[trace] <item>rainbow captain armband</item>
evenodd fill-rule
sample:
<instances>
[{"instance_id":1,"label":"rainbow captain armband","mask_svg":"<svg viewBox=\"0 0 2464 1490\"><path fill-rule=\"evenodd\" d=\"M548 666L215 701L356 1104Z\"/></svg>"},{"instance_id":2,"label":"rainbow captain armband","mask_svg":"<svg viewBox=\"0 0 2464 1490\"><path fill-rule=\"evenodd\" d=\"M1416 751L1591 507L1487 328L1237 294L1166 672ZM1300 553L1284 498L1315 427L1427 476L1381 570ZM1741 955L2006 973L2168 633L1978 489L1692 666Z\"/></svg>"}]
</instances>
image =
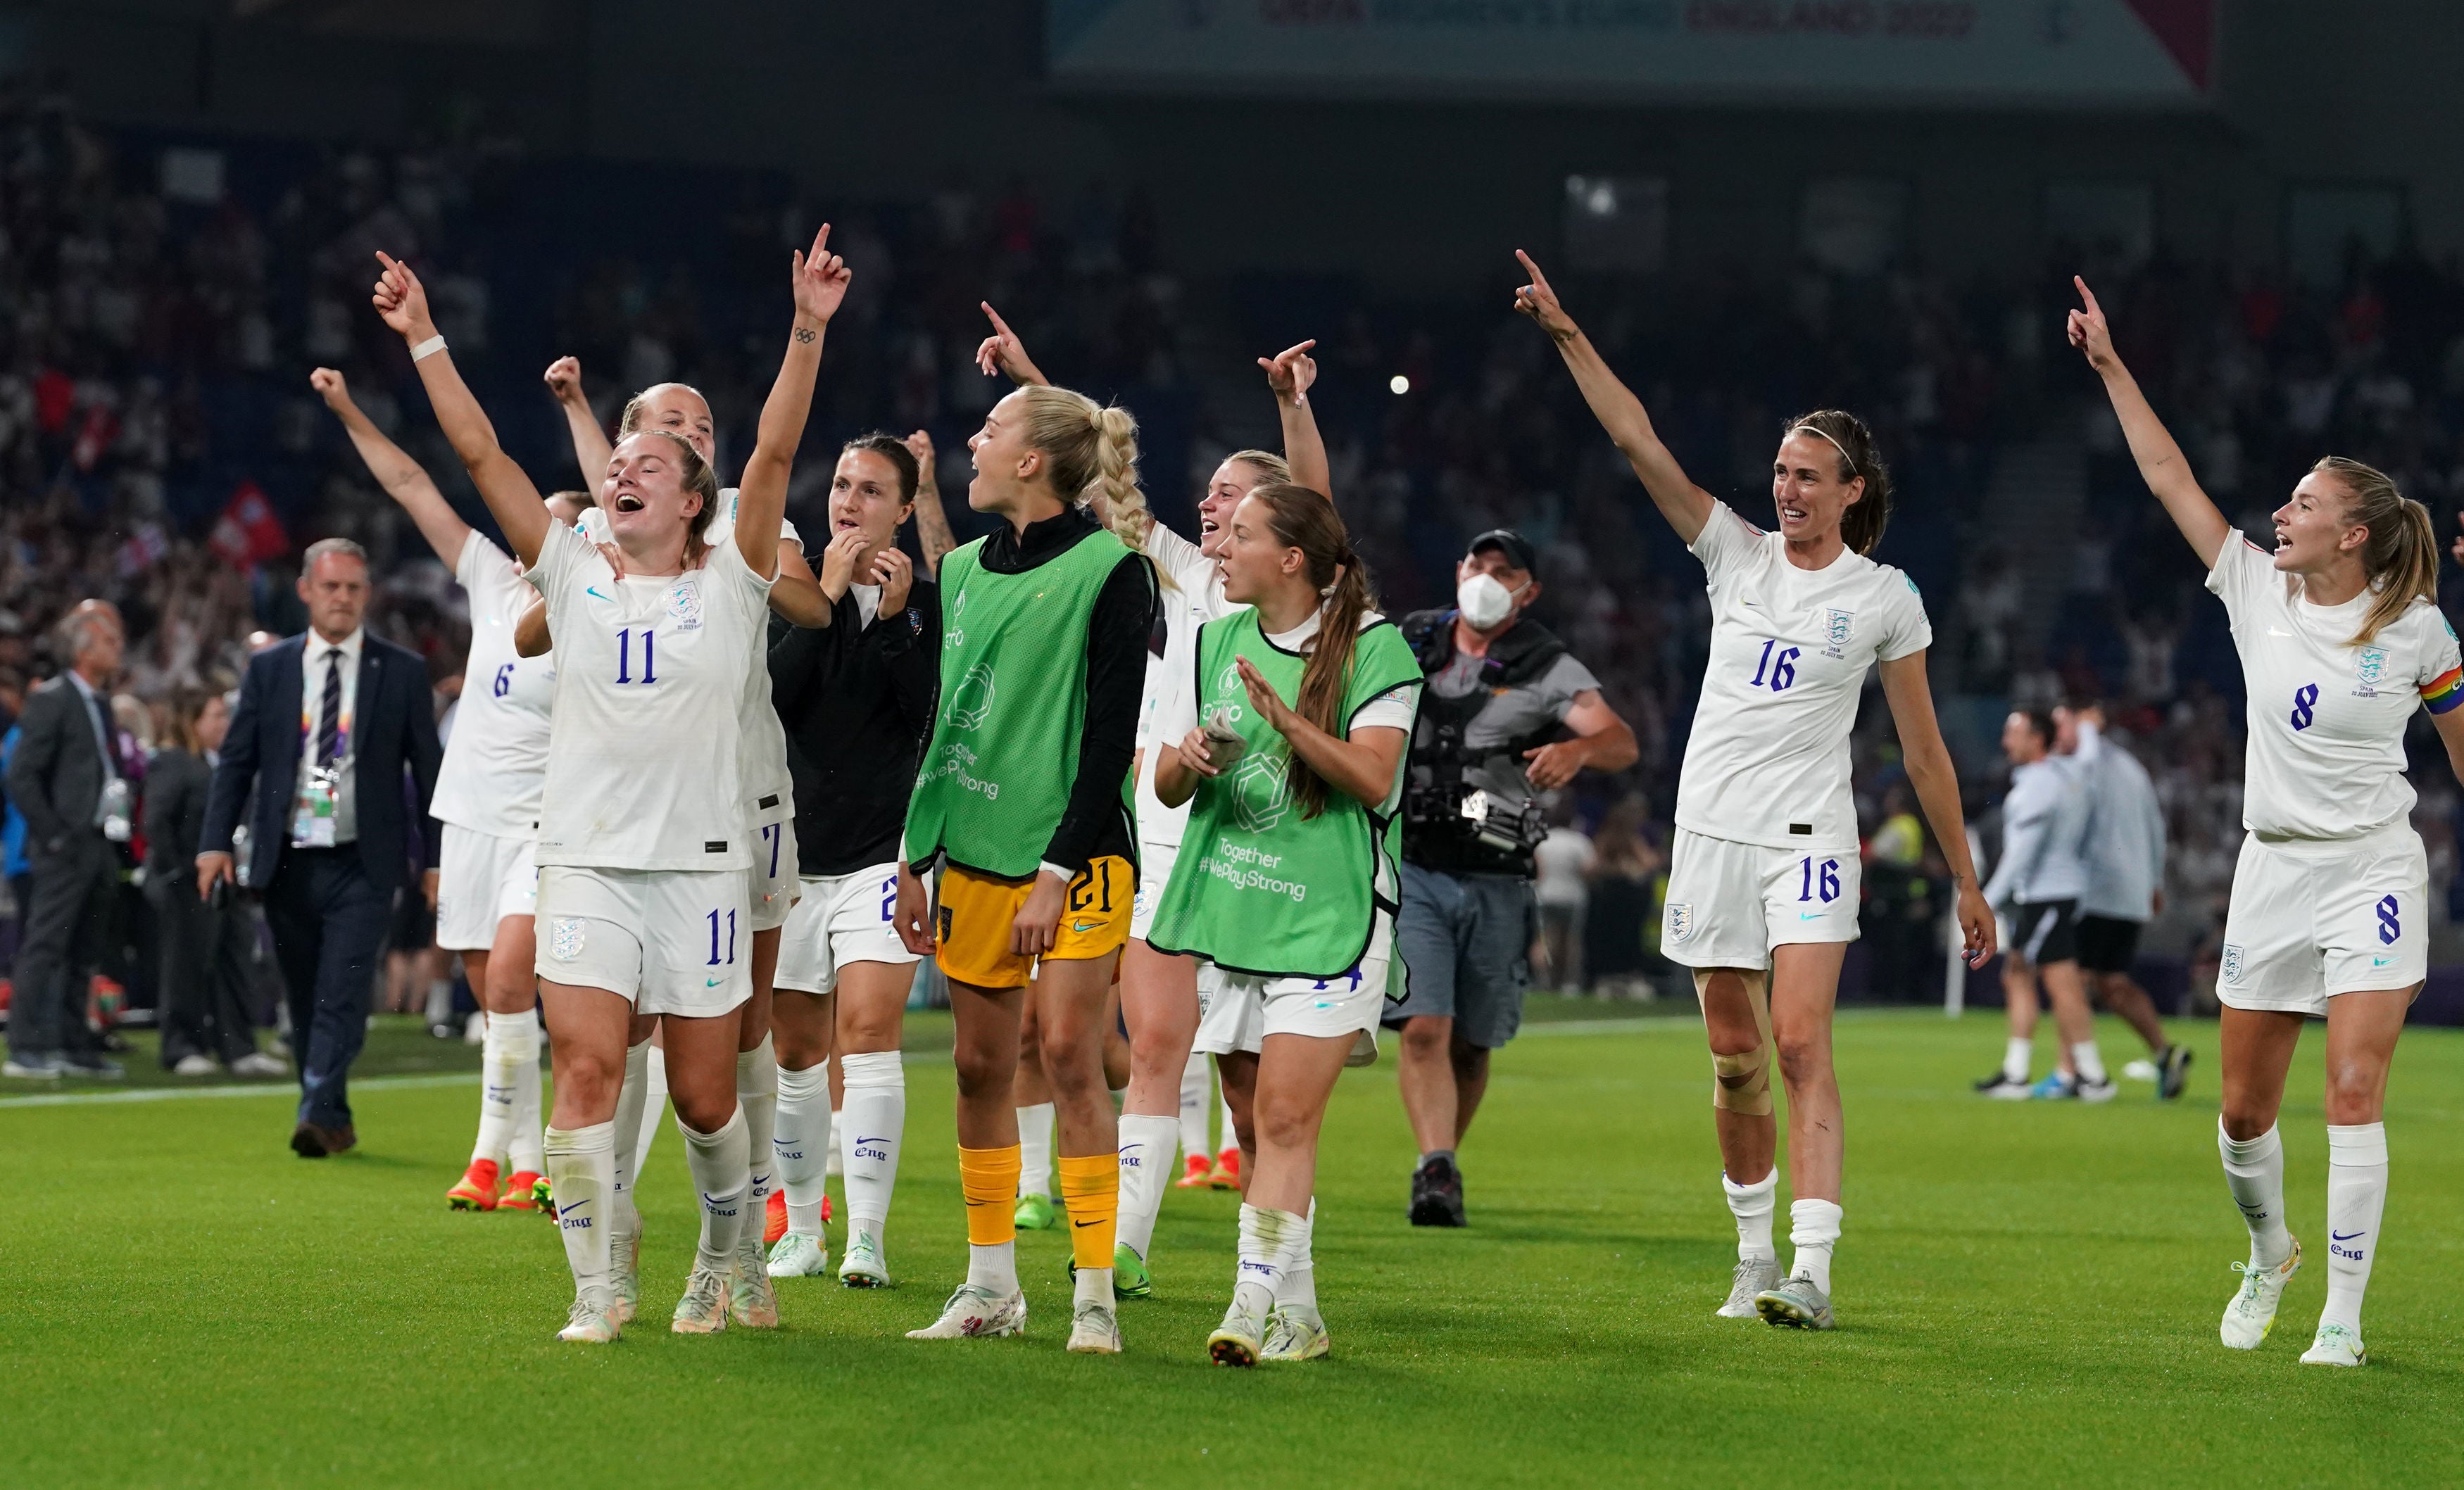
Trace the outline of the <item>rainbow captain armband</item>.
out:
<instances>
[{"instance_id":1,"label":"rainbow captain armband","mask_svg":"<svg viewBox=\"0 0 2464 1490\"><path fill-rule=\"evenodd\" d=\"M2464 667L2453 668L2419 688L2420 695L2425 706L2434 714L2442 714L2464 703Z\"/></svg>"}]
</instances>

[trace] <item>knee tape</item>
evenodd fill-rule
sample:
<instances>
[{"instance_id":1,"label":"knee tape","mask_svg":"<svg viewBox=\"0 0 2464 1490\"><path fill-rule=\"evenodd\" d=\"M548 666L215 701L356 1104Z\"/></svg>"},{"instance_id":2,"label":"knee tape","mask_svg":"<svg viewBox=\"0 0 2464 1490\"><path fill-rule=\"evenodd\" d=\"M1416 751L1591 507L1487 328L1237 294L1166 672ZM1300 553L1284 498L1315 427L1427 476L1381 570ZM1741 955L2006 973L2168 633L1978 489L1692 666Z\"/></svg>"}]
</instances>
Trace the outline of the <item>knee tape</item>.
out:
<instances>
[{"instance_id":1,"label":"knee tape","mask_svg":"<svg viewBox=\"0 0 2464 1490\"><path fill-rule=\"evenodd\" d=\"M1712 1054L1714 1076L1713 1100L1715 1108L1755 1116L1771 1116L1774 1110L1770 1091L1769 1068L1772 1043L1767 975L1760 971L1741 974L1757 1032L1756 1047L1749 1053L1738 1055ZM1711 973L1697 969L1693 975L1699 1001L1704 999Z\"/></svg>"}]
</instances>

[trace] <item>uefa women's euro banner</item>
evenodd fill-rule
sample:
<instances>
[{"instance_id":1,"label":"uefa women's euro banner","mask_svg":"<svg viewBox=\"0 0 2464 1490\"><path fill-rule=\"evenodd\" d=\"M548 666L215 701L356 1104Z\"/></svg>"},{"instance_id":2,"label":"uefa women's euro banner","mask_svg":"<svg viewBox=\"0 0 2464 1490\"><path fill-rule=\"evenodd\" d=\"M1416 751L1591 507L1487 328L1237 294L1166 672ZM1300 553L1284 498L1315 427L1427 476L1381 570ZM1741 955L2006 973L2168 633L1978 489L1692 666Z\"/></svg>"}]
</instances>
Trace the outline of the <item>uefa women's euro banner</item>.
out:
<instances>
[{"instance_id":1,"label":"uefa women's euro banner","mask_svg":"<svg viewBox=\"0 0 2464 1490\"><path fill-rule=\"evenodd\" d=\"M1315 97L1550 99L1571 101L1751 100L1759 103L1941 105L2203 106L2211 96L2216 0L1048 0L1048 69L1055 84L1097 91L1308 94Z\"/></svg>"}]
</instances>

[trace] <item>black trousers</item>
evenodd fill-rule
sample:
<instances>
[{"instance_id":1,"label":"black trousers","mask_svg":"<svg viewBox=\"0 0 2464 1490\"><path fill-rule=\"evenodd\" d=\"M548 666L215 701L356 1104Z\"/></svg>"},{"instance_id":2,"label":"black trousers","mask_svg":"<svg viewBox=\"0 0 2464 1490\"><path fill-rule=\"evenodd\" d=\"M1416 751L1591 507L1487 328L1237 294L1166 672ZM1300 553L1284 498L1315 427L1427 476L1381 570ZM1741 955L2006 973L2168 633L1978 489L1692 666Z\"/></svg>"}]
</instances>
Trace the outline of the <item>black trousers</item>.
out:
<instances>
[{"instance_id":1,"label":"black trousers","mask_svg":"<svg viewBox=\"0 0 2464 1490\"><path fill-rule=\"evenodd\" d=\"M19 1056L90 1049L95 1043L82 1017L87 977L101 953L119 866L117 848L96 829L76 830L56 852L30 854L31 885L14 975L10 1022L10 1048Z\"/></svg>"},{"instance_id":2,"label":"black trousers","mask_svg":"<svg viewBox=\"0 0 2464 1490\"><path fill-rule=\"evenodd\" d=\"M355 844L333 849L286 847L263 900L291 1010L293 1050L301 1084L298 1120L339 1128L352 1122L347 1096L348 1071L364 1042L374 972L386 929L391 893L369 881Z\"/></svg>"},{"instance_id":3,"label":"black trousers","mask_svg":"<svg viewBox=\"0 0 2464 1490\"><path fill-rule=\"evenodd\" d=\"M155 909L161 962L159 995L162 1024L161 1062L167 1068L190 1054L203 1054L229 1063L254 1052L253 1022L247 1009L253 924L232 905L214 907L198 898L193 871L185 869L148 883L147 891Z\"/></svg>"}]
</instances>

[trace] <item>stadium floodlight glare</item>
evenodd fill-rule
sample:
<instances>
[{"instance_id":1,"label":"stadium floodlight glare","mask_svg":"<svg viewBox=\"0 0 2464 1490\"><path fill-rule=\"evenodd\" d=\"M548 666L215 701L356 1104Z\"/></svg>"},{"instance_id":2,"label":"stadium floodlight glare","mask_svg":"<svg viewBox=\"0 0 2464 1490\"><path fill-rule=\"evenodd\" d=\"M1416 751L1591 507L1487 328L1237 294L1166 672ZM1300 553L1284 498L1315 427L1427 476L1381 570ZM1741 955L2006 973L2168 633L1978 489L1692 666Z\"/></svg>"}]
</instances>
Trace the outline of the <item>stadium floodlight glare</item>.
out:
<instances>
[{"instance_id":1,"label":"stadium floodlight glare","mask_svg":"<svg viewBox=\"0 0 2464 1490\"><path fill-rule=\"evenodd\" d=\"M1398 373L1391 378L1389 383L1390 391L1397 396L1402 396L1410 391L1410 381L1405 375Z\"/></svg>"}]
</instances>

